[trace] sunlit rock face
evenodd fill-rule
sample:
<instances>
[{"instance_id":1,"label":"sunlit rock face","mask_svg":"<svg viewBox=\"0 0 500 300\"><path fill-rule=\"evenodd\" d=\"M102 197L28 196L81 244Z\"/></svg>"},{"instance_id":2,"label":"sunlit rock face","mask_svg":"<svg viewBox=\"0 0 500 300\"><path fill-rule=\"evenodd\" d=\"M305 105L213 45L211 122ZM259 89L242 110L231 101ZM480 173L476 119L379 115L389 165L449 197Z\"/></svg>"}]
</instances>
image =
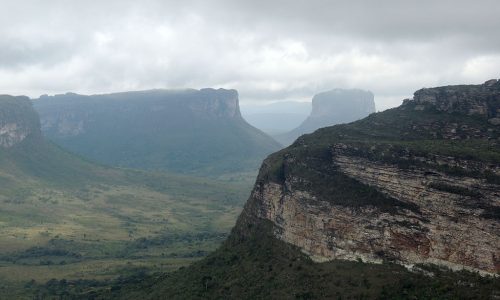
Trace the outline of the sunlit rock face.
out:
<instances>
[{"instance_id":1,"label":"sunlit rock face","mask_svg":"<svg viewBox=\"0 0 500 300\"><path fill-rule=\"evenodd\" d=\"M350 124L321 129L313 134L299 138L292 146L271 156L263 163L254 189L240 219L240 227L267 219L274 224L273 234L277 238L299 247L315 261L326 261L336 259L361 260L369 262L391 261L409 266L420 263L433 263L457 269L465 268L486 273L498 273L500 269L500 129L490 121L499 109L498 98L500 87L497 81L489 81L482 85L446 87L422 90L415 93L415 99L407 101L401 106Z\"/></svg>"},{"instance_id":2,"label":"sunlit rock face","mask_svg":"<svg viewBox=\"0 0 500 300\"><path fill-rule=\"evenodd\" d=\"M5 95L0 95L0 147L9 148L14 146L20 143L31 135L40 135L40 125L38 119L38 117L32 107L29 98L25 97L17 97Z\"/></svg>"}]
</instances>

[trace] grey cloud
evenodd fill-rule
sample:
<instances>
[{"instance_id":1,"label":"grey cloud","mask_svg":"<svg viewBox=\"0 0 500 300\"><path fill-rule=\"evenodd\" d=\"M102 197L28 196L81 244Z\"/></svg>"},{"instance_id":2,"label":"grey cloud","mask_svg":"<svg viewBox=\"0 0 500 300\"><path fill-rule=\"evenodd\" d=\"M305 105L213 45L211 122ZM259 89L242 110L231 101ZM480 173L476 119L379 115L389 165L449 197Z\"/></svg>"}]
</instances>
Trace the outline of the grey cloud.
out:
<instances>
[{"instance_id":1,"label":"grey cloud","mask_svg":"<svg viewBox=\"0 0 500 300\"><path fill-rule=\"evenodd\" d=\"M379 110L396 105L415 90L424 86L482 81L492 77L500 77L500 39L496 38L500 22L500 2L492 0L470 1L429 0L413 1L311 1L296 0L212 1L190 0L180 2L155 0L65 1L61 0L25 1L3 0L0 16L0 92L34 96L45 93L59 93L69 91L93 93L152 88L221 87L238 88L242 101L262 101L311 98L314 93L338 87L371 89L375 94Z\"/></svg>"}]
</instances>

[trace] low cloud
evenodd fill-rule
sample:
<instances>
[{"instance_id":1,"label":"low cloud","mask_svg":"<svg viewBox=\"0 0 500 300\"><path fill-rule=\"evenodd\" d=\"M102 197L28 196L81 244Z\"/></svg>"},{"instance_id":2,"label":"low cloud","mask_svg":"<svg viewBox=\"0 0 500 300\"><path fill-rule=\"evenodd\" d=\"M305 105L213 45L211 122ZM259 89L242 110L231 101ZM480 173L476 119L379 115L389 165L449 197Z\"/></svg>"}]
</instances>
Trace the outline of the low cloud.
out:
<instances>
[{"instance_id":1,"label":"low cloud","mask_svg":"<svg viewBox=\"0 0 500 300\"><path fill-rule=\"evenodd\" d=\"M478 83L490 78L500 78L500 40L496 38L500 24L500 4L496 1L238 1L52 1L19 1L5 0L0 16L0 93L25 94L33 97L46 93L51 94L72 91L83 93L97 93L151 88L222 87L239 89L242 101L269 101L311 98L314 93L338 87L371 89L375 94L378 110L397 105L419 88L447 84Z\"/></svg>"}]
</instances>

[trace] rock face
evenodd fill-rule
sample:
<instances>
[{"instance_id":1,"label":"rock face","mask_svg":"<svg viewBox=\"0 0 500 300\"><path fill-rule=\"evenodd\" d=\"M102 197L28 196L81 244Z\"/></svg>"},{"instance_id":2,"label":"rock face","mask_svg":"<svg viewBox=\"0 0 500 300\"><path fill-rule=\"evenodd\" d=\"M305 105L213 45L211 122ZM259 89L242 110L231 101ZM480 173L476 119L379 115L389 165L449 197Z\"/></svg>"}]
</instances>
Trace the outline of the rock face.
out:
<instances>
[{"instance_id":1,"label":"rock face","mask_svg":"<svg viewBox=\"0 0 500 300\"><path fill-rule=\"evenodd\" d=\"M112 117L112 114L127 114L132 117L133 113L138 115L142 112L148 112L155 115L164 114L169 117L176 117L172 112L207 119L237 119L241 118L239 107L238 93L234 90L215 89L203 89L198 91L194 90L178 91L158 90L87 96L70 93L51 97L42 96L33 103L41 116L42 130L52 136L77 136L85 133L87 127L91 127L98 117Z\"/></svg>"},{"instance_id":2,"label":"rock face","mask_svg":"<svg viewBox=\"0 0 500 300\"><path fill-rule=\"evenodd\" d=\"M419 90L414 95L414 100L417 105L416 109L421 109L426 106L435 108L436 110L449 113L456 113L470 115L474 115L490 119L500 118L500 81L493 79L486 82L482 85L474 86L453 86Z\"/></svg>"},{"instance_id":3,"label":"rock face","mask_svg":"<svg viewBox=\"0 0 500 300\"><path fill-rule=\"evenodd\" d=\"M371 262L391 261L407 265L430 263L444 265L456 269L466 268L486 273L498 273L500 269L500 129L490 121L498 113L500 86L498 81L489 81L479 86L451 86L417 91L413 100L408 100L400 107L372 115L354 123L325 128L299 138L292 146L269 157L262 166L256 185L240 219L240 223L249 224L269 219L274 225L273 233L275 237L299 247L314 260L323 261L336 259L361 260Z\"/></svg>"},{"instance_id":4,"label":"rock face","mask_svg":"<svg viewBox=\"0 0 500 300\"><path fill-rule=\"evenodd\" d=\"M25 97L17 97L4 95L0 95L0 147L5 148L10 148L20 143L30 135L40 136L40 125L36 113L33 109L29 98Z\"/></svg>"},{"instance_id":5,"label":"rock face","mask_svg":"<svg viewBox=\"0 0 500 300\"><path fill-rule=\"evenodd\" d=\"M312 110L310 116L297 128L286 134L275 136L282 144L287 145L291 144L296 138L303 134L310 133L320 128L354 121L365 117L371 113L375 112L374 96L372 92L356 89L335 89L330 91L321 93L314 96L312 100Z\"/></svg>"},{"instance_id":6,"label":"rock face","mask_svg":"<svg viewBox=\"0 0 500 300\"><path fill-rule=\"evenodd\" d=\"M51 97L43 96L33 102L40 115L44 134L62 147L95 161L116 166L179 172L212 176L228 173L256 170L260 161L268 154L279 149L280 145L267 135L246 123L241 116L237 91L220 89L204 89L200 90L158 90L87 96L70 93Z\"/></svg>"}]
</instances>

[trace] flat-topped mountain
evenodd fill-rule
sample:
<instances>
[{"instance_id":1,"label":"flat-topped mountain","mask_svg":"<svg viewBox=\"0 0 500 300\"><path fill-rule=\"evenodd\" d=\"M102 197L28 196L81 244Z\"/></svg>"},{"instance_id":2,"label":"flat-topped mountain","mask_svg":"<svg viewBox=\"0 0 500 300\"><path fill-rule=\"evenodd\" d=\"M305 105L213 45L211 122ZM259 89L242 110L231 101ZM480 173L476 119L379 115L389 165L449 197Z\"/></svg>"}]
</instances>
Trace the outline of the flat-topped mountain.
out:
<instances>
[{"instance_id":1,"label":"flat-topped mountain","mask_svg":"<svg viewBox=\"0 0 500 300\"><path fill-rule=\"evenodd\" d=\"M413 99L407 100L399 107L371 115L359 121L320 129L299 139L289 147L271 155L264 161L250 197L231 235L223 246L207 258L176 273L129 286L105 296L179 299L188 298L212 299L227 298L250 299L263 298L296 299L399 299L403 294L405 299L496 299L500 294L500 279L489 276L500 272L500 126L494 120L499 117L500 82L489 81L481 85L439 87L417 91Z\"/></svg>"},{"instance_id":2,"label":"flat-topped mountain","mask_svg":"<svg viewBox=\"0 0 500 300\"><path fill-rule=\"evenodd\" d=\"M69 150L101 163L118 166L217 176L221 174L243 172L256 169L263 158L280 147L272 138L247 123L241 116L239 108L238 93L234 90L212 89L200 90L157 90L86 96L69 93L50 97L45 95L34 101L34 105L41 117L43 133L56 143Z\"/></svg>"},{"instance_id":3,"label":"flat-topped mountain","mask_svg":"<svg viewBox=\"0 0 500 300\"><path fill-rule=\"evenodd\" d=\"M243 116L250 124L273 136L289 132L297 127L310 115L311 109L311 102L285 101L279 101L274 103L264 104L248 104L242 107L242 112Z\"/></svg>"},{"instance_id":4,"label":"flat-topped mountain","mask_svg":"<svg viewBox=\"0 0 500 300\"><path fill-rule=\"evenodd\" d=\"M365 117L371 113L375 112L374 96L372 92L356 89L336 89L321 93L314 96L312 100L312 111L308 118L298 127L288 133L276 136L276 139L285 145L289 145L297 138L301 135L312 132L320 128L344 123L348 123Z\"/></svg>"}]
</instances>

